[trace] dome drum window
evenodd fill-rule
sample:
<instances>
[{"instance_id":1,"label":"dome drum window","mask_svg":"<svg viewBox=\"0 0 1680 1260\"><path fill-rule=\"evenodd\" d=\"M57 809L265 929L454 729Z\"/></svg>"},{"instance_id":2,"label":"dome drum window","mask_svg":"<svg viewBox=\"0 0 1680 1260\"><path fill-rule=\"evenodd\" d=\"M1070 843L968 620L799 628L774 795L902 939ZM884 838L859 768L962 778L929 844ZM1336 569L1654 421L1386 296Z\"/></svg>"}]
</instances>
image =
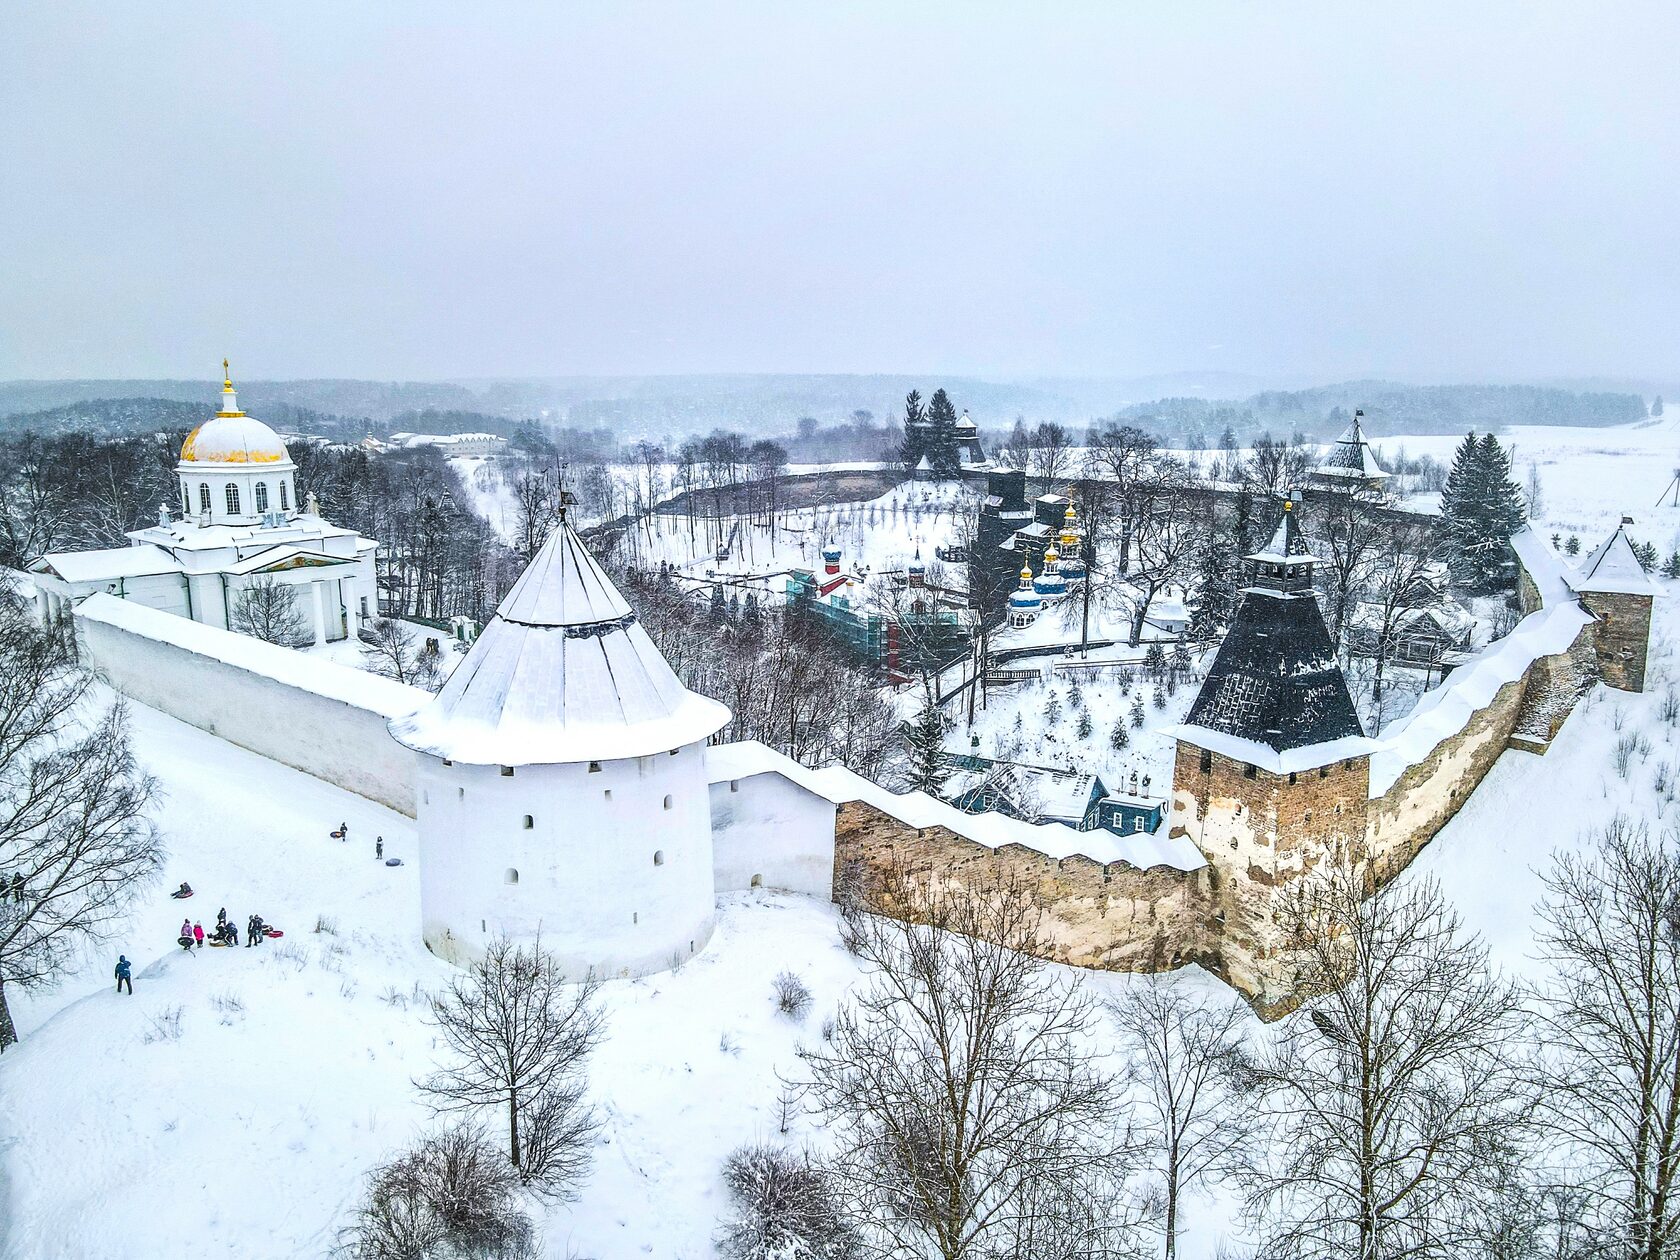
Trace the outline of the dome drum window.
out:
<instances>
[{"instance_id":1,"label":"dome drum window","mask_svg":"<svg viewBox=\"0 0 1680 1260\"><path fill-rule=\"evenodd\" d=\"M254 508L257 513L267 513L269 501L268 487L266 483L260 482L255 485L254 496Z\"/></svg>"},{"instance_id":2,"label":"dome drum window","mask_svg":"<svg viewBox=\"0 0 1680 1260\"><path fill-rule=\"evenodd\" d=\"M199 483L199 508L202 513L209 513L212 509L210 486L206 483Z\"/></svg>"},{"instance_id":3,"label":"dome drum window","mask_svg":"<svg viewBox=\"0 0 1680 1260\"><path fill-rule=\"evenodd\" d=\"M240 494L238 484L229 482L225 488L225 494L226 508L229 515L235 516L240 515Z\"/></svg>"},{"instance_id":4,"label":"dome drum window","mask_svg":"<svg viewBox=\"0 0 1680 1260\"><path fill-rule=\"evenodd\" d=\"M290 511L288 499L288 485L283 479L279 484L279 502L281 511Z\"/></svg>"}]
</instances>

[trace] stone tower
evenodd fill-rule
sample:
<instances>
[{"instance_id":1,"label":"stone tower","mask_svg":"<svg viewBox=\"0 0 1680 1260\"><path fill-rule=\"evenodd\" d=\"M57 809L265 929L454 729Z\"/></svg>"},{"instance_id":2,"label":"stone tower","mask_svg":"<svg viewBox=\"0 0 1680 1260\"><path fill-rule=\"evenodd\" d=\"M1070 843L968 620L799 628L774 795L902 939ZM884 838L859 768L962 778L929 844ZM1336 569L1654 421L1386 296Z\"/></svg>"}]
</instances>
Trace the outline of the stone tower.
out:
<instances>
[{"instance_id":1,"label":"stone tower","mask_svg":"<svg viewBox=\"0 0 1680 1260\"><path fill-rule=\"evenodd\" d=\"M727 708L685 689L614 585L563 520L533 559L436 698L416 714L391 722L392 736L415 751L422 933L431 951L459 964L470 963L495 936L541 941L573 974L638 975L664 970L694 954L710 936L716 912L709 790L701 753L706 740L730 719Z\"/></svg>"},{"instance_id":2,"label":"stone tower","mask_svg":"<svg viewBox=\"0 0 1680 1260\"><path fill-rule=\"evenodd\" d=\"M1370 750L1312 589L1314 558L1307 553L1292 501L1265 549L1245 557L1248 578L1231 625L1177 739L1173 784L1173 834L1191 836L1213 869L1214 913L1222 919L1223 958L1230 980L1254 996L1259 1008L1290 1001L1290 978L1282 972L1279 897L1292 883L1328 862L1343 862L1363 844L1366 823Z\"/></svg>"},{"instance_id":3,"label":"stone tower","mask_svg":"<svg viewBox=\"0 0 1680 1260\"><path fill-rule=\"evenodd\" d=\"M1633 520L1624 516L1616 529L1566 580L1597 623L1594 638L1600 676L1607 685L1623 690L1644 691L1653 600L1657 588L1636 557L1624 530Z\"/></svg>"}]
</instances>

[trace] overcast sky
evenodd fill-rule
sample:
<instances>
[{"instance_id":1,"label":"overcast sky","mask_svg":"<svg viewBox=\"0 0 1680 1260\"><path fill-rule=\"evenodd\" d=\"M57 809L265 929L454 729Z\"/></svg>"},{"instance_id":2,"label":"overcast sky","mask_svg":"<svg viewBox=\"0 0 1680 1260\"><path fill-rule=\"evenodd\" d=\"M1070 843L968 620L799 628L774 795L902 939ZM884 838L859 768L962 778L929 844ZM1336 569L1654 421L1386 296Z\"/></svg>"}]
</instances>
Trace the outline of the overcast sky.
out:
<instances>
[{"instance_id":1,"label":"overcast sky","mask_svg":"<svg viewBox=\"0 0 1680 1260\"><path fill-rule=\"evenodd\" d=\"M1578 4L971 3L369 4L14 3L0 14L0 377L214 376L225 353L245 377L347 376L379 379L717 371L1124 375L1189 368L1335 379L1370 372L1434 379L1673 373L1680 356L1680 4Z\"/></svg>"}]
</instances>

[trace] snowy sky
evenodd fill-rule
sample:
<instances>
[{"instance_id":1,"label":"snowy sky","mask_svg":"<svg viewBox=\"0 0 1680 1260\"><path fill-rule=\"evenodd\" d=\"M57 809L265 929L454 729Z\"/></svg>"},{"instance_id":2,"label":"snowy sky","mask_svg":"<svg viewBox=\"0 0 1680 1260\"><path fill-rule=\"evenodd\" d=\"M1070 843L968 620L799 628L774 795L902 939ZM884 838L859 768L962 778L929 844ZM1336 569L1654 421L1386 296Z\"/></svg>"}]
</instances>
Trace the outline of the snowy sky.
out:
<instances>
[{"instance_id":1,"label":"snowy sky","mask_svg":"<svg viewBox=\"0 0 1680 1260\"><path fill-rule=\"evenodd\" d=\"M87 5L36 0L0 12L0 376L205 376L229 353L246 377L425 378L606 372L813 371L1116 375L1185 369L1338 377L1383 372L1435 379L1672 372L1680 339L1680 7L1673 4L984 4L896 3Z\"/></svg>"}]
</instances>

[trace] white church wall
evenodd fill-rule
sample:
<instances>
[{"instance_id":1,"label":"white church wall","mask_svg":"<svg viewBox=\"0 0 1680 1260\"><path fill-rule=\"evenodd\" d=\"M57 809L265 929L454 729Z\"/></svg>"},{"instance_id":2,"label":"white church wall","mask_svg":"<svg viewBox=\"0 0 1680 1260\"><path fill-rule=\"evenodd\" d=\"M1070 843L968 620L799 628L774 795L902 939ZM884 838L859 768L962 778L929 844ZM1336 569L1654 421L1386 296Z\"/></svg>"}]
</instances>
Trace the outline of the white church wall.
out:
<instances>
[{"instance_id":1,"label":"white church wall","mask_svg":"<svg viewBox=\"0 0 1680 1260\"><path fill-rule=\"evenodd\" d=\"M715 889L719 894L758 886L806 894L826 901L832 898L836 804L793 783L783 775L769 772L713 782L710 786L710 807L714 854Z\"/></svg>"},{"instance_id":2,"label":"white church wall","mask_svg":"<svg viewBox=\"0 0 1680 1260\"><path fill-rule=\"evenodd\" d=\"M388 718L411 712L429 698L425 692L366 673L100 593L83 602L76 610L77 639L83 663L103 674L118 692L245 748L413 816L415 812L412 755L393 741L385 727Z\"/></svg>"},{"instance_id":3,"label":"white church wall","mask_svg":"<svg viewBox=\"0 0 1680 1260\"><path fill-rule=\"evenodd\" d=\"M470 962L497 935L542 942L571 972L630 977L665 970L703 948L714 923L713 852L707 786L700 748L691 744L676 752L600 763L593 773L585 763L503 767L447 763L425 754L413 754L420 838L422 935L433 952L458 963Z\"/></svg>"}]
</instances>

